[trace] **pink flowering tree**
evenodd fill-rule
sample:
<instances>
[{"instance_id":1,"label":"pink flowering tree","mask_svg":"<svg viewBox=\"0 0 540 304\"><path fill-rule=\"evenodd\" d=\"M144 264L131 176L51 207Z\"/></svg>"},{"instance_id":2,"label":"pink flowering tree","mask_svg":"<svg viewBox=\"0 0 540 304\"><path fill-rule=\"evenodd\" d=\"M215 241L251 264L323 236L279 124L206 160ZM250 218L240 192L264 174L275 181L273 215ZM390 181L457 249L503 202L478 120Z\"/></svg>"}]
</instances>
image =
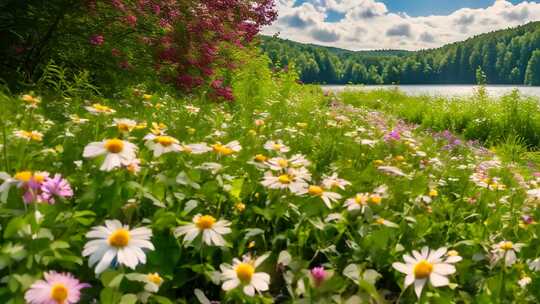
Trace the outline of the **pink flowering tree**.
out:
<instances>
[{"instance_id":1,"label":"pink flowering tree","mask_svg":"<svg viewBox=\"0 0 540 304\"><path fill-rule=\"evenodd\" d=\"M6 46L0 52L1 58L11 58L5 61L0 60L0 67L9 67L9 71L17 70L27 82L34 81L40 76L41 68L51 59L60 64L79 69L86 69L93 73L98 84L111 84L124 74L124 79L138 80L151 78L155 75L162 81L173 85L181 91L186 92L202 89L210 96L218 99L233 100L228 71L237 67L235 51L244 48L256 37L262 26L269 24L277 18L273 0L57 0L50 0L45 4L11 1L0 12L1 20L13 20L6 29L0 28L0 46ZM1 77L9 78L7 73Z\"/></svg>"}]
</instances>

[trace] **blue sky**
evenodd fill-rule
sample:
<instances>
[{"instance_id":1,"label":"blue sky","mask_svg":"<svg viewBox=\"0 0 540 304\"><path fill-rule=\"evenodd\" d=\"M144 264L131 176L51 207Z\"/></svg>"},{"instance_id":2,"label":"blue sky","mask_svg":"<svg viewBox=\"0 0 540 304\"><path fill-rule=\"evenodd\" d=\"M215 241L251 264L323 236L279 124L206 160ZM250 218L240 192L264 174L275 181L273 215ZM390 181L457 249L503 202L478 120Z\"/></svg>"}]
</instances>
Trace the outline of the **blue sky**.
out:
<instances>
[{"instance_id":1,"label":"blue sky","mask_svg":"<svg viewBox=\"0 0 540 304\"><path fill-rule=\"evenodd\" d=\"M379 2L384 2L390 12L404 12L411 16L445 15L447 15L461 8L486 8L493 4L493 0L416 0L383 0ZM511 3L515 4L526 1L521 0L512 0Z\"/></svg>"},{"instance_id":2,"label":"blue sky","mask_svg":"<svg viewBox=\"0 0 540 304\"><path fill-rule=\"evenodd\" d=\"M462 8L486 8L493 4L494 0L413 0L380 0L379 2L384 3L390 12L394 12L396 13L403 12L411 16L447 15ZM341 19L343 15L332 11L332 16L327 19L334 21ZM295 0L295 6L299 6L303 3L310 2L310 0ZM528 0L507 0L513 4L517 4Z\"/></svg>"},{"instance_id":3,"label":"blue sky","mask_svg":"<svg viewBox=\"0 0 540 304\"><path fill-rule=\"evenodd\" d=\"M295 41L338 47L352 50L395 49L414 50L439 47L448 43L464 40L472 36L487 32L513 27L540 20L540 0L359 0L275 0L279 16L276 22L263 29L263 33L269 35L277 34L281 37Z\"/></svg>"}]
</instances>

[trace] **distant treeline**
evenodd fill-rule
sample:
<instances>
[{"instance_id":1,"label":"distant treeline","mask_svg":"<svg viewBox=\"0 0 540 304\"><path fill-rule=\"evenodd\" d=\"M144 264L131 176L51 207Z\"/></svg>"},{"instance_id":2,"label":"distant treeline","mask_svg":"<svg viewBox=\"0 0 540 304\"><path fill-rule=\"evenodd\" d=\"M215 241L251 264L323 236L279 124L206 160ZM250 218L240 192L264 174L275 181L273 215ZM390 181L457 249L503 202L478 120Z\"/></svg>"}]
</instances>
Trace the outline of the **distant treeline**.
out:
<instances>
[{"instance_id":1,"label":"distant treeline","mask_svg":"<svg viewBox=\"0 0 540 304\"><path fill-rule=\"evenodd\" d=\"M526 25L476 36L465 41L447 45L440 48L413 52L391 50L354 52L341 49L299 43L272 37L262 37L261 48L270 58L274 67L284 67L293 62L300 75L301 80L306 83L344 84L350 83L359 84L467 84L477 83L476 75L479 68L483 71L489 84L517 84L540 85L540 22L533 22Z\"/></svg>"}]
</instances>

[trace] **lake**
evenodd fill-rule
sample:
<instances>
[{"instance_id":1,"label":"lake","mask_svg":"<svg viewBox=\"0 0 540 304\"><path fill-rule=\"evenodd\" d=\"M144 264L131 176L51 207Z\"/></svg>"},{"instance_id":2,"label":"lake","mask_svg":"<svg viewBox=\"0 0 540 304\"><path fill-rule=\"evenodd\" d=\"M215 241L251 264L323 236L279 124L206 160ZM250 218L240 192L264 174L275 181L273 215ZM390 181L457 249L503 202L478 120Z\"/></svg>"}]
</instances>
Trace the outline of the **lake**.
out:
<instances>
[{"instance_id":1,"label":"lake","mask_svg":"<svg viewBox=\"0 0 540 304\"><path fill-rule=\"evenodd\" d=\"M472 95L477 86L473 85L393 85L323 85L322 87L324 91L340 92L346 89L349 90L362 90L385 89L389 89L397 87L402 91L410 95L450 96L465 96ZM524 95L540 97L540 87L503 85L490 85L485 87L487 88L488 95L498 97L510 93L512 90L517 89Z\"/></svg>"}]
</instances>

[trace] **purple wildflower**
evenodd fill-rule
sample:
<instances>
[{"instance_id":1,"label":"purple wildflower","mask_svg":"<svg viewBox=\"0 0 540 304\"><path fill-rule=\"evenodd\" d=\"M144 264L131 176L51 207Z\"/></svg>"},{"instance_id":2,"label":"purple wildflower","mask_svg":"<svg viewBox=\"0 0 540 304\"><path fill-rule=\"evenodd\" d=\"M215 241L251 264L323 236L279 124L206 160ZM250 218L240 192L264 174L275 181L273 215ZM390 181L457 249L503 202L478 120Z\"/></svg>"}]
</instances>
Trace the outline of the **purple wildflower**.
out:
<instances>
[{"instance_id":1,"label":"purple wildflower","mask_svg":"<svg viewBox=\"0 0 540 304\"><path fill-rule=\"evenodd\" d=\"M401 136L399 131L395 129L394 129L385 136L385 140L387 141L392 140L396 140L396 141L401 139Z\"/></svg>"},{"instance_id":2,"label":"purple wildflower","mask_svg":"<svg viewBox=\"0 0 540 304\"><path fill-rule=\"evenodd\" d=\"M60 197L64 198L73 196L73 191L68 181L59 174L55 174L54 178L47 177L40 187L42 192L41 196L42 200L47 202L51 204L55 204L55 197Z\"/></svg>"}]
</instances>

